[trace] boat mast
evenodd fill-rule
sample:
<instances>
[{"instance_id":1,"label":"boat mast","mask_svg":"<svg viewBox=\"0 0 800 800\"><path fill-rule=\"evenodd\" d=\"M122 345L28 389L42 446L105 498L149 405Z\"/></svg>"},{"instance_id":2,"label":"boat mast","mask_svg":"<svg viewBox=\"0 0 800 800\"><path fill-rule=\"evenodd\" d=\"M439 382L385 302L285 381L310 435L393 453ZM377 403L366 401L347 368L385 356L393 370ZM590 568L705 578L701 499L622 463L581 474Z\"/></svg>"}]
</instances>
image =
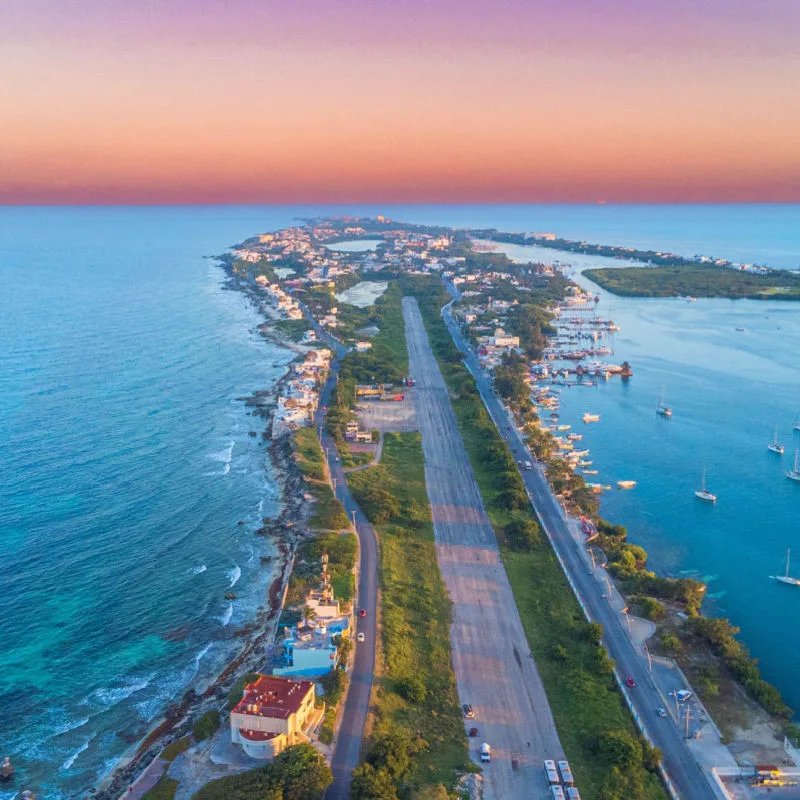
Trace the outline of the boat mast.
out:
<instances>
[{"instance_id":1,"label":"boat mast","mask_svg":"<svg viewBox=\"0 0 800 800\"><path fill-rule=\"evenodd\" d=\"M790 557L790 548L787 548L787 553L786 574L787 579L789 577L789 573L790 565L789 567Z\"/></svg>"}]
</instances>

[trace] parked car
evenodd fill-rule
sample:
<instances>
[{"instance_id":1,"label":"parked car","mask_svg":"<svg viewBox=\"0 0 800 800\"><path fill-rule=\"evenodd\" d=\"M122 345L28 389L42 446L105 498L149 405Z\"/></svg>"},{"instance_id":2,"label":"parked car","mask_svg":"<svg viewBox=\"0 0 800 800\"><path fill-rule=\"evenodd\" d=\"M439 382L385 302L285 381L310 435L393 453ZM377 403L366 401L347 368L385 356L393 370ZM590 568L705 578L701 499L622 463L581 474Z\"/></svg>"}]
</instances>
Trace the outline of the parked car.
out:
<instances>
[{"instance_id":1,"label":"parked car","mask_svg":"<svg viewBox=\"0 0 800 800\"><path fill-rule=\"evenodd\" d=\"M676 697L679 702L684 702L688 700L692 697L692 692L688 690L680 690L676 692Z\"/></svg>"},{"instance_id":2,"label":"parked car","mask_svg":"<svg viewBox=\"0 0 800 800\"><path fill-rule=\"evenodd\" d=\"M357 636L357 640L360 644L361 643L365 642L365 635L363 632L359 632Z\"/></svg>"},{"instance_id":3,"label":"parked car","mask_svg":"<svg viewBox=\"0 0 800 800\"><path fill-rule=\"evenodd\" d=\"M469 737L472 738L477 738L479 733L477 727L471 727L469 731Z\"/></svg>"},{"instance_id":4,"label":"parked car","mask_svg":"<svg viewBox=\"0 0 800 800\"><path fill-rule=\"evenodd\" d=\"M661 707L660 706L657 710L659 717L665 718L669 715L668 714L665 708Z\"/></svg>"},{"instance_id":5,"label":"parked car","mask_svg":"<svg viewBox=\"0 0 800 800\"><path fill-rule=\"evenodd\" d=\"M629 688L634 688L636 685L634 678L630 676L626 678L626 683Z\"/></svg>"},{"instance_id":6,"label":"parked car","mask_svg":"<svg viewBox=\"0 0 800 800\"><path fill-rule=\"evenodd\" d=\"M473 707L469 704L464 704L462 707L466 719L473 719L475 715Z\"/></svg>"},{"instance_id":7,"label":"parked car","mask_svg":"<svg viewBox=\"0 0 800 800\"><path fill-rule=\"evenodd\" d=\"M365 609L363 607L359 612L359 616L363 618L366 617L367 613Z\"/></svg>"}]
</instances>

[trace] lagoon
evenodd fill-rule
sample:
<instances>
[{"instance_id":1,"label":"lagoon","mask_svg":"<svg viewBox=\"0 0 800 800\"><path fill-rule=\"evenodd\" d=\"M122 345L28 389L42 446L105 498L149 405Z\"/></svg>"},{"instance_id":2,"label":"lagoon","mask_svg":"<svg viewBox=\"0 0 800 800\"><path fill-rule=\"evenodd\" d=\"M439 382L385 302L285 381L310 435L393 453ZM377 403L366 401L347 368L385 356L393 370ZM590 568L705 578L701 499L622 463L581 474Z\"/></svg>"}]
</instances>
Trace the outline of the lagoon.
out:
<instances>
[{"instance_id":1,"label":"lagoon","mask_svg":"<svg viewBox=\"0 0 800 800\"><path fill-rule=\"evenodd\" d=\"M383 243L383 239L363 239L361 240L355 240L338 242L324 245L329 249L337 251L348 252L364 252L374 250Z\"/></svg>"},{"instance_id":2,"label":"lagoon","mask_svg":"<svg viewBox=\"0 0 800 800\"><path fill-rule=\"evenodd\" d=\"M385 291L388 286L388 282L384 281L363 281L334 296L342 303L353 305L360 308L364 308L373 304Z\"/></svg>"},{"instance_id":3,"label":"lagoon","mask_svg":"<svg viewBox=\"0 0 800 800\"><path fill-rule=\"evenodd\" d=\"M580 271L617 259L577 256L541 247L500 245L500 251L519 261L559 262L575 266L575 280L600 298L598 314L614 320L622 329L612 337L610 363L631 362L635 375L625 384L615 377L594 387L562 388L560 421L583 435L582 446L590 449L597 482L614 485L620 478L638 481L635 490L605 492L600 511L610 521L628 526L630 540L645 547L652 568L675 577L688 576L709 582L705 611L730 618L760 663L765 678L779 687L789 705L800 709L800 678L795 667L800 647L800 590L771 581L800 532L800 486L784 477L800 444L800 433L791 430L800 408L800 311L793 302L713 299L654 299L622 298L611 295L581 275ZM709 489L720 497L713 507L693 498L705 467ZM787 452L782 458L766 450L776 424ZM655 410L662 390L674 416L668 420L657 415ZM600 414L600 422L585 426L580 419L585 412Z\"/></svg>"}]
</instances>

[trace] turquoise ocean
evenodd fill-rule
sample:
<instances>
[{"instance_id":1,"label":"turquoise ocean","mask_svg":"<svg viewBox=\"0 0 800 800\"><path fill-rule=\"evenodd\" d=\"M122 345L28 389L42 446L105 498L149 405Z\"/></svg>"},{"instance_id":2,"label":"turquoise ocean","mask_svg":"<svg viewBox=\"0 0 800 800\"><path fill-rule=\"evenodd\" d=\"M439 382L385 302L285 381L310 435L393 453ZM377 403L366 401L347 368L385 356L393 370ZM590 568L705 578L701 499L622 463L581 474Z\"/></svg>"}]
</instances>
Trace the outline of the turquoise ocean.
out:
<instances>
[{"instance_id":1,"label":"turquoise ocean","mask_svg":"<svg viewBox=\"0 0 800 800\"><path fill-rule=\"evenodd\" d=\"M271 545L252 534L262 517L278 513L278 495L262 441L247 434L261 428L238 398L275 384L292 355L253 332L259 319L242 294L223 289L223 272L208 258L248 236L318 214L384 214L413 222L555 233L589 241L707 254L787 268L800 266L800 206L509 206L0 208L0 621L0 755L11 755L19 771L14 787L0 790L2 800L30 787L51 798L77 797L100 778L169 702L214 676L237 647L233 633L263 603L270 574L258 564ZM635 377L562 393L562 417L576 426L585 410L600 414L602 421L581 431L603 482L634 478L636 490L607 492L603 500L604 515L629 527L631 538L648 549L653 567L673 575L696 575L709 581L709 610L731 617L771 681L800 709L800 685L794 665L800 650L800 592L769 581L800 534L800 488L782 476L800 439L790 428L800 409L800 305L777 302L702 300L626 300L601 293L600 312L620 324L611 361L630 360ZM708 508L692 498L704 466L719 503ZM781 459L766 450L776 424L788 451ZM669 421L655 417L661 389L675 414ZM565 254L544 250L533 256L589 266Z\"/></svg>"}]
</instances>

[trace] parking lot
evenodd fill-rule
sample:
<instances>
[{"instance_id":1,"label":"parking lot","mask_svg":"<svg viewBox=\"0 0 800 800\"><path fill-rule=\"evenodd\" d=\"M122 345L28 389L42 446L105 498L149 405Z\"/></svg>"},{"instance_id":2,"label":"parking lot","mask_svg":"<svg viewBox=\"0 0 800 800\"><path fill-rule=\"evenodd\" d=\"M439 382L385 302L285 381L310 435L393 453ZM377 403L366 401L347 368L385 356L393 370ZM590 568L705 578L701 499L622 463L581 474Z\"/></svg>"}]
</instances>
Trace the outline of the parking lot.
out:
<instances>
[{"instance_id":1,"label":"parking lot","mask_svg":"<svg viewBox=\"0 0 800 800\"><path fill-rule=\"evenodd\" d=\"M402 387L398 392L404 394L404 399L399 401L391 400L384 401L360 398L356 410L361 427L366 430L378 430L382 432L409 432L418 430L416 416L412 398L413 388Z\"/></svg>"}]
</instances>

